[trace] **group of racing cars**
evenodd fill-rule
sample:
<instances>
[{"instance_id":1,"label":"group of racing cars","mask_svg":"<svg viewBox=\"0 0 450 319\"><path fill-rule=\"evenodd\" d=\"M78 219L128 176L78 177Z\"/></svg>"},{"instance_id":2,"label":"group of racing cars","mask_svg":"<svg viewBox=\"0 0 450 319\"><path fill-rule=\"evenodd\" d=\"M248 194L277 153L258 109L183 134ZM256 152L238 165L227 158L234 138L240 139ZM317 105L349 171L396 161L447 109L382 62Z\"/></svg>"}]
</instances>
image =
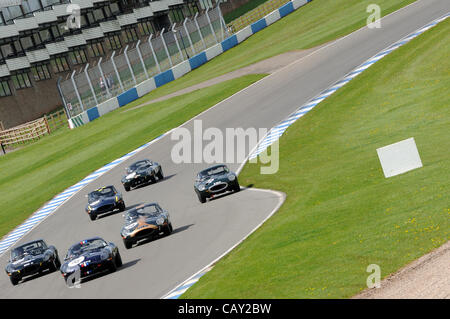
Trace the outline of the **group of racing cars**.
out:
<instances>
[{"instance_id":1,"label":"group of racing cars","mask_svg":"<svg viewBox=\"0 0 450 319\"><path fill-rule=\"evenodd\" d=\"M108 242L99 237L93 237L79 242L71 246L61 264L57 249L53 246L49 246L41 239L26 243L11 250L9 262L5 269L13 285L17 285L23 278L42 273L47 270L52 271L60 271L66 283L70 285L82 279L108 271L113 272L123 264L118 248L114 243ZM163 235L171 235L173 228L168 212L160 207L158 203L141 204L124 212L124 225L120 231L124 246L128 249L142 239L151 239ZM194 184L194 189L201 203L205 203L207 199L229 191L238 192L240 188L236 174L230 171L226 165L215 165L198 173ZM93 221L100 215L110 213L116 210L123 212L127 209L123 196L114 186L110 185L95 190L86 195L88 200L86 212ZM134 188L164 179L161 164L145 159L136 162L126 168L127 175L123 177L121 181L124 188L127 192Z\"/></svg>"}]
</instances>

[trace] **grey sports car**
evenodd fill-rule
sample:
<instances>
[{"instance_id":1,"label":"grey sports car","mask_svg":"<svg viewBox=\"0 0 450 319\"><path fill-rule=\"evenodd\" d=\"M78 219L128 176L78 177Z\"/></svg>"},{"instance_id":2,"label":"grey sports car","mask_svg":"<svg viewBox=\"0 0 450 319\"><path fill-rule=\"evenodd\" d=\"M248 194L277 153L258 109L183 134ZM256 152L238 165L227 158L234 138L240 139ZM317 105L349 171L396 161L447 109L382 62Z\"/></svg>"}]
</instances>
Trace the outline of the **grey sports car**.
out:
<instances>
[{"instance_id":1,"label":"grey sports car","mask_svg":"<svg viewBox=\"0 0 450 319\"><path fill-rule=\"evenodd\" d=\"M165 235L170 235L173 230L172 224L170 220L169 213L161 208L158 203L151 203L149 204L141 205L128 211L124 214L125 224L121 230L121 234L124 244L127 249L131 248L133 244L137 243L140 240L146 238L153 238L158 236L162 233Z\"/></svg>"},{"instance_id":2,"label":"grey sports car","mask_svg":"<svg viewBox=\"0 0 450 319\"><path fill-rule=\"evenodd\" d=\"M34 240L36 241L29 242L17 247L12 250L9 262L6 267L6 272L9 277L12 284L17 285L22 278L40 273L48 269L54 271L58 270L61 265L57 251L54 246L49 246L42 240Z\"/></svg>"},{"instance_id":3,"label":"grey sports car","mask_svg":"<svg viewBox=\"0 0 450 319\"><path fill-rule=\"evenodd\" d=\"M201 203L205 203L207 198L211 198L219 194L224 193L228 191L232 191L236 192L240 191L240 186L236 174L230 171L226 165L221 164L213 166L198 173L197 177L194 184L194 189L197 194L198 198Z\"/></svg>"},{"instance_id":4,"label":"grey sports car","mask_svg":"<svg viewBox=\"0 0 450 319\"><path fill-rule=\"evenodd\" d=\"M147 159L143 159L145 160L140 160L132 164L126 168L127 175L123 177L121 181L126 191L130 191L130 189L150 182L154 182L157 180L162 180L164 177L162 169L160 164L156 162L151 161Z\"/></svg>"}]
</instances>

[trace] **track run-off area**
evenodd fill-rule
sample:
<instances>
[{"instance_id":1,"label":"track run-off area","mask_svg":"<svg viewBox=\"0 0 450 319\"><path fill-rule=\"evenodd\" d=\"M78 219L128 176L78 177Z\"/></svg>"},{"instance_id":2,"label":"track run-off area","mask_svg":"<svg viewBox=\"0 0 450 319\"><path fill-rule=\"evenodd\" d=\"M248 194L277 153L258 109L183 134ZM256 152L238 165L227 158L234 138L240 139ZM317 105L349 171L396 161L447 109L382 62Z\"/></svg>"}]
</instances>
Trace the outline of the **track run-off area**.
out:
<instances>
[{"instance_id":1,"label":"track run-off area","mask_svg":"<svg viewBox=\"0 0 450 319\"><path fill-rule=\"evenodd\" d=\"M48 244L57 246L61 259L72 243L93 236L99 236L118 245L124 264L118 271L83 283L80 288L69 289L58 272L38 276L13 287L6 275L0 277L0 298L159 298L220 256L244 237L265 219L279 203L279 195L268 191L259 191L247 188L238 193L220 197L205 204L199 203L193 190L193 182L198 171L210 165L206 164L174 164L171 158L171 150L176 142L167 135L83 188L55 212L19 241L16 245L33 239L44 238ZM227 128L271 128L287 117L300 106L319 94L363 62L402 38L450 11L450 2L446 0L420 0L383 18L381 29L363 28L316 50L225 100L195 118L202 121L203 128L216 127L223 131ZM129 164L140 158L148 158L158 162L162 165L166 178L160 182L123 193L127 207L132 207L142 203L157 202L171 214L174 231L170 236L144 243L129 250L125 250L119 233L124 220L119 212L92 222L84 212L86 201L85 195L95 188L112 184L122 190L120 180ZM9 252L0 257L0 265L6 265ZM192 120L182 125L191 131L194 125ZM242 163L229 164L230 169L237 170Z\"/></svg>"}]
</instances>

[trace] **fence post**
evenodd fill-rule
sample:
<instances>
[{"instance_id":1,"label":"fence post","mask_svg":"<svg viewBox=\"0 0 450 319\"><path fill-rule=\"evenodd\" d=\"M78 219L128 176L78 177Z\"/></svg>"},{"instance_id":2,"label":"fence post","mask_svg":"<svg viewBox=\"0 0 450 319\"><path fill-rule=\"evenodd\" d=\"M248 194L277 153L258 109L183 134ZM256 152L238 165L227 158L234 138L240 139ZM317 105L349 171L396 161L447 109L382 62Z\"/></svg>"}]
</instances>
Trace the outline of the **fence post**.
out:
<instances>
[{"instance_id":1,"label":"fence post","mask_svg":"<svg viewBox=\"0 0 450 319\"><path fill-rule=\"evenodd\" d=\"M85 111L81 98L79 94L78 89L75 82L74 77L74 76L76 72L76 70L74 70L71 76L71 81L74 87L76 95L82 109L82 111Z\"/></svg>"},{"instance_id":2,"label":"fence post","mask_svg":"<svg viewBox=\"0 0 450 319\"><path fill-rule=\"evenodd\" d=\"M194 55L196 54L196 51L193 45L191 37L186 26L186 24L188 20L188 18L185 18L184 23L183 21L183 26L190 44L191 49Z\"/></svg>"},{"instance_id":3,"label":"fence post","mask_svg":"<svg viewBox=\"0 0 450 319\"><path fill-rule=\"evenodd\" d=\"M48 121L46 117L47 116L42 117L44 118L45 125L47 130L47 133L50 134L51 132Z\"/></svg>"},{"instance_id":4,"label":"fence post","mask_svg":"<svg viewBox=\"0 0 450 319\"><path fill-rule=\"evenodd\" d=\"M141 51L140 51L139 47L141 40L138 40L137 44L136 42L136 49L138 53L139 58L141 62L143 69L147 79L149 79L149 77L144 61L142 57Z\"/></svg>"},{"instance_id":5,"label":"fence post","mask_svg":"<svg viewBox=\"0 0 450 319\"><path fill-rule=\"evenodd\" d=\"M62 91L60 84L62 78L63 77L59 76L57 82L57 89L61 99L62 99L63 103L64 110L66 114L68 120L69 119L71 118L71 115L68 109L67 108L67 104L63 94Z\"/></svg>"},{"instance_id":6,"label":"fence post","mask_svg":"<svg viewBox=\"0 0 450 319\"><path fill-rule=\"evenodd\" d=\"M222 42L225 38L225 33L227 37L229 36L226 24L223 18L222 11L221 13L220 2L222 1L219 1L217 5L219 17L220 22L221 26L222 38Z\"/></svg>"},{"instance_id":7,"label":"fence post","mask_svg":"<svg viewBox=\"0 0 450 319\"><path fill-rule=\"evenodd\" d=\"M115 52L117 51L113 51L112 55L111 56L111 61L113 65L114 70L118 79L120 86L122 90L122 92L124 92L124 88L120 77L115 63L114 60Z\"/></svg>"},{"instance_id":8,"label":"fence post","mask_svg":"<svg viewBox=\"0 0 450 319\"><path fill-rule=\"evenodd\" d=\"M171 30L174 36L176 43L176 45L181 56L181 59L182 61L185 60L183 54L179 45L179 44L176 34L179 31L175 30L176 23L175 22L172 26Z\"/></svg>"},{"instance_id":9,"label":"fence post","mask_svg":"<svg viewBox=\"0 0 450 319\"><path fill-rule=\"evenodd\" d=\"M173 67L173 63L167 47L163 34L165 30L165 29L164 27L161 31L160 36L162 40L163 46L165 50L165 51L170 63L170 66Z\"/></svg>"},{"instance_id":10,"label":"fence post","mask_svg":"<svg viewBox=\"0 0 450 319\"><path fill-rule=\"evenodd\" d=\"M107 84L106 79L102 68L101 66L102 58L101 56L98 62L98 68L102 77L107 94L109 96L111 95L108 87L108 82Z\"/></svg>"},{"instance_id":11,"label":"fence post","mask_svg":"<svg viewBox=\"0 0 450 319\"><path fill-rule=\"evenodd\" d=\"M129 45L127 45L124 50L124 55L128 66L131 74L132 76L133 82L134 80L135 85L137 85L136 79L132 68L131 66L127 52L129 47Z\"/></svg>"},{"instance_id":12,"label":"fence post","mask_svg":"<svg viewBox=\"0 0 450 319\"><path fill-rule=\"evenodd\" d=\"M197 12L194 17L194 21L196 25L198 31L201 39L204 46L204 48L206 51L207 47L202 34L197 20L198 14L198 12Z\"/></svg>"},{"instance_id":13,"label":"fence post","mask_svg":"<svg viewBox=\"0 0 450 319\"><path fill-rule=\"evenodd\" d=\"M151 40L153 36L153 34L151 34L148 40L148 43L149 45L154 59L159 72L160 73L161 73L161 69L158 59L157 61L157 57L153 48L153 46L151 42Z\"/></svg>"},{"instance_id":14,"label":"fence post","mask_svg":"<svg viewBox=\"0 0 450 319\"><path fill-rule=\"evenodd\" d=\"M97 105L98 105L98 101L93 87L92 84L92 83L89 77L87 70L89 66L89 63L87 63L84 69L84 72L88 82L90 88L94 98L94 100L96 104Z\"/></svg>"},{"instance_id":15,"label":"fence post","mask_svg":"<svg viewBox=\"0 0 450 319\"><path fill-rule=\"evenodd\" d=\"M211 8L208 8L205 13L206 16L212 33L217 44L218 43L219 43L213 27L208 13L210 9Z\"/></svg>"}]
</instances>

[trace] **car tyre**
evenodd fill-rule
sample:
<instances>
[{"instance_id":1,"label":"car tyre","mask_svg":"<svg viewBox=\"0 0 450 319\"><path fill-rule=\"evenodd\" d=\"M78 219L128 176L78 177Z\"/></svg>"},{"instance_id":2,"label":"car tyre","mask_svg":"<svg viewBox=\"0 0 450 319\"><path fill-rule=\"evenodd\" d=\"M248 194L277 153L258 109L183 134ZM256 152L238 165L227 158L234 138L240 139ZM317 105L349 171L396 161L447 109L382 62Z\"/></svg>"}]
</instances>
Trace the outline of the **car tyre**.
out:
<instances>
[{"instance_id":1,"label":"car tyre","mask_svg":"<svg viewBox=\"0 0 450 319\"><path fill-rule=\"evenodd\" d=\"M115 263L117 267L121 267L123 264L120 253L118 251L116 255L116 259Z\"/></svg>"},{"instance_id":2,"label":"car tyre","mask_svg":"<svg viewBox=\"0 0 450 319\"><path fill-rule=\"evenodd\" d=\"M236 182L233 189L234 189L234 192L238 192L242 189L240 189L240 186L237 180Z\"/></svg>"},{"instance_id":3,"label":"car tyre","mask_svg":"<svg viewBox=\"0 0 450 319\"><path fill-rule=\"evenodd\" d=\"M161 167L159 171L156 175L158 177L158 181L159 180L165 179L164 178L163 172Z\"/></svg>"},{"instance_id":4,"label":"car tyre","mask_svg":"<svg viewBox=\"0 0 450 319\"><path fill-rule=\"evenodd\" d=\"M125 211L126 207L125 203L123 202L119 207L119 211L121 212Z\"/></svg>"},{"instance_id":5,"label":"car tyre","mask_svg":"<svg viewBox=\"0 0 450 319\"><path fill-rule=\"evenodd\" d=\"M110 265L109 269L111 273L115 272L117 269L116 260L114 259L112 259Z\"/></svg>"},{"instance_id":6,"label":"car tyre","mask_svg":"<svg viewBox=\"0 0 450 319\"><path fill-rule=\"evenodd\" d=\"M170 235L173 231L173 228L171 223L169 223L164 230L164 235L166 236Z\"/></svg>"},{"instance_id":7,"label":"car tyre","mask_svg":"<svg viewBox=\"0 0 450 319\"><path fill-rule=\"evenodd\" d=\"M12 276L11 275L10 280L13 286L15 286L19 283L20 279L15 278Z\"/></svg>"},{"instance_id":8,"label":"car tyre","mask_svg":"<svg viewBox=\"0 0 450 319\"><path fill-rule=\"evenodd\" d=\"M97 219L97 215L94 213L90 213L89 216L92 221L95 221Z\"/></svg>"},{"instance_id":9,"label":"car tyre","mask_svg":"<svg viewBox=\"0 0 450 319\"><path fill-rule=\"evenodd\" d=\"M128 241L124 240L123 243L124 241L124 245L126 249L128 249L132 248L133 243L130 241Z\"/></svg>"},{"instance_id":10,"label":"car tyre","mask_svg":"<svg viewBox=\"0 0 450 319\"><path fill-rule=\"evenodd\" d=\"M206 197L200 193L197 193L199 201L202 203L205 203L206 201Z\"/></svg>"},{"instance_id":11,"label":"car tyre","mask_svg":"<svg viewBox=\"0 0 450 319\"><path fill-rule=\"evenodd\" d=\"M130 186L128 186L124 185L125 192L126 190L127 192L130 191Z\"/></svg>"}]
</instances>

